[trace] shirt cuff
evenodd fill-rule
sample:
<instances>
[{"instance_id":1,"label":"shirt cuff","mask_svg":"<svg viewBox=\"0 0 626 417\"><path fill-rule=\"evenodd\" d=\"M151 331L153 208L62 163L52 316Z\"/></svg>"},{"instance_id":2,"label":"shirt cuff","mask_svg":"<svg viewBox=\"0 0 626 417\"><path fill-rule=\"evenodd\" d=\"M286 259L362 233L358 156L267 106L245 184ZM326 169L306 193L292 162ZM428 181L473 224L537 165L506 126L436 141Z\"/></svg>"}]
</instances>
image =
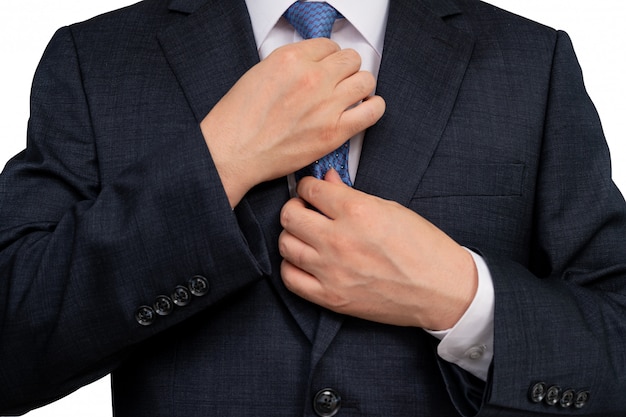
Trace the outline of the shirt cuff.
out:
<instances>
[{"instance_id":1,"label":"shirt cuff","mask_svg":"<svg viewBox=\"0 0 626 417\"><path fill-rule=\"evenodd\" d=\"M438 355L447 362L453 363L486 382L488 372L493 356L494 322L494 306L495 300L492 276L485 262L481 256L466 248L473 258L478 272L478 287L473 301L459 321L451 329L440 331L425 330L440 340L437 350Z\"/></svg>"}]
</instances>

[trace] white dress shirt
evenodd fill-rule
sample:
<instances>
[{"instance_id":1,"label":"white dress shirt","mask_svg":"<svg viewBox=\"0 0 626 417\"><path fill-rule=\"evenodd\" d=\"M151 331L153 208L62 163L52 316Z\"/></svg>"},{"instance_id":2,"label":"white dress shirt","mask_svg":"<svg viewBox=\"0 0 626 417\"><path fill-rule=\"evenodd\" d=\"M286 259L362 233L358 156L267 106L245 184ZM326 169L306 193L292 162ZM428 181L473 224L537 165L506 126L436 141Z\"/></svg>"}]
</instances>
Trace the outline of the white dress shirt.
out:
<instances>
[{"instance_id":1,"label":"white dress shirt","mask_svg":"<svg viewBox=\"0 0 626 417\"><path fill-rule=\"evenodd\" d=\"M426 331L441 340L438 346L438 354L443 359L457 365L485 381L493 355L493 321L494 293L491 275L482 257L469 250L473 257L478 271L479 280L477 292L471 305L454 327L444 331ZM326 0L346 18L335 21L331 38L343 48L354 48L361 56L362 62L361 69L369 71L377 78L383 51L384 38L387 20L389 0ZM294 0L245 0L249 13L260 58L263 59L280 46L302 40L296 30L281 16ZM362 131L350 140L349 171L353 184L357 174L364 135ZM290 188L294 187L293 175L290 179Z\"/></svg>"}]
</instances>

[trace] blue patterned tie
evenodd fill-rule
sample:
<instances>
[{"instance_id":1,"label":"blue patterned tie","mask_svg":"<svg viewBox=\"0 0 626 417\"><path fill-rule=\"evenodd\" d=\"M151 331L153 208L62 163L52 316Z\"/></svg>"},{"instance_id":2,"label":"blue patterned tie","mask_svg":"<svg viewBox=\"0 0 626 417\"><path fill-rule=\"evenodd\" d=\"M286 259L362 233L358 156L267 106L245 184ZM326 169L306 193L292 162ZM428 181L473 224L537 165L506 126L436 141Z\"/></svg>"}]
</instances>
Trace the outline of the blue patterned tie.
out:
<instances>
[{"instance_id":1,"label":"blue patterned tie","mask_svg":"<svg viewBox=\"0 0 626 417\"><path fill-rule=\"evenodd\" d=\"M284 14L284 16L300 35L304 39L323 37L330 38L333 25L336 19L343 16L332 7L332 6L324 2L308 2L298 1L291 5ZM307 175L312 175L317 178L323 178L330 168L334 168L339 174L344 183L352 187L348 167L349 141L346 141L340 148L316 161L312 164L300 170L296 174L297 180Z\"/></svg>"}]
</instances>

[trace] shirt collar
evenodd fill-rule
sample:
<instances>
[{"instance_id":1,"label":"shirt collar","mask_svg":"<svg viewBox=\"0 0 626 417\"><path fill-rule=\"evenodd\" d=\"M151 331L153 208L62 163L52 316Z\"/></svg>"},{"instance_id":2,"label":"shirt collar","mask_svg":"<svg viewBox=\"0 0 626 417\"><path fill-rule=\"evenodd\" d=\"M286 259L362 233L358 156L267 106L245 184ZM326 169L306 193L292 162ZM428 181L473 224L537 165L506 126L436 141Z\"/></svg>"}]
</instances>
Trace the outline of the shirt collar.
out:
<instances>
[{"instance_id":1,"label":"shirt collar","mask_svg":"<svg viewBox=\"0 0 626 417\"><path fill-rule=\"evenodd\" d=\"M379 55L382 53L384 37L389 0L325 0L338 10L363 36ZM286 9L292 4L294 0L245 0L248 9L257 45L261 45L270 31L276 24Z\"/></svg>"}]
</instances>

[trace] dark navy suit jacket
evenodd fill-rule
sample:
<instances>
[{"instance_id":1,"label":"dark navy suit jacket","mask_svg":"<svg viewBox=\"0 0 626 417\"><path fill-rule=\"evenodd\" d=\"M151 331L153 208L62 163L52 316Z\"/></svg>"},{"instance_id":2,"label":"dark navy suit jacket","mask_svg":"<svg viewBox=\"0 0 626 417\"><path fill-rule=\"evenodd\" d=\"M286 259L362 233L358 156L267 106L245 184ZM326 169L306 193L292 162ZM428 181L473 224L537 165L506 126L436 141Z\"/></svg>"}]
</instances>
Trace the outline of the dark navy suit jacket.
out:
<instances>
[{"instance_id":1,"label":"dark navy suit jacket","mask_svg":"<svg viewBox=\"0 0 626 417\"><path fill-rule=\"evenodd\" d=\"M420 329L387 326L323 311L286 291L279 275L279 211L289 196L284 178L256 186L232 212L199 128L199 122L245 71L259 61L244 0L149 0L59 31L50 43L34 79L27 149L8 164L0 180L0 413L22 412L57 398L112 371L115 416L314 416L312 398L319 389L331 388L342 396L340 416L524 416L539 415L626 416L626 214L624 201L611 181L608 151L596 112L586 93L568 36L475 0L392 0L377 91L388 102L385 116L367 131L355 187L407 206L434 223L461 244L482 253L492 273L495 290L495 355L486 384L436 357L436 340Z\"/></svg>"}]
</instances>

